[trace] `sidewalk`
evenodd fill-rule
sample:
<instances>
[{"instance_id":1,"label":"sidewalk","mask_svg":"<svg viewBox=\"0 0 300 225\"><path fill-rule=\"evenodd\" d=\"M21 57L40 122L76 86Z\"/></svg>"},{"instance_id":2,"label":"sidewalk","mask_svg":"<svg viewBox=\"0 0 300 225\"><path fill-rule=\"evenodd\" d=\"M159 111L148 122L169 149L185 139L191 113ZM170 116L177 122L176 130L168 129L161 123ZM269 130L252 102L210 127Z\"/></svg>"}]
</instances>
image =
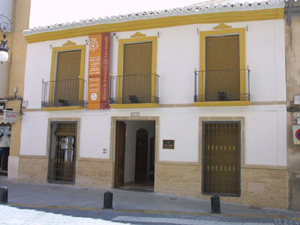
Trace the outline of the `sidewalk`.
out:
<instances>
[{"instance_id":1,"label":"sidewalk","mask_svg":"<svg viewBox=\"0 0 300 225\"><path fill-rule=\"evenodd\" d=\"M209 200L190 198L164 194L130 191L114 189L106 189L79 187L68 185L49 184L43 185L17 182L9 180L5 177L0 176L0 186L8 186L8 206L17 206L29 208L47 208L89 210L103 210L103 199L105 191L111 191L113 194L113 210L117 211L168 214L172 213L179 214L202 215L210 215L211 204ZM286 210L266 209L255 208L239 204L227 203L222 202L221 197L221 210L223 216L240 217L265 217L300 218L300 213Z\"/></svg>"}]
</instances>

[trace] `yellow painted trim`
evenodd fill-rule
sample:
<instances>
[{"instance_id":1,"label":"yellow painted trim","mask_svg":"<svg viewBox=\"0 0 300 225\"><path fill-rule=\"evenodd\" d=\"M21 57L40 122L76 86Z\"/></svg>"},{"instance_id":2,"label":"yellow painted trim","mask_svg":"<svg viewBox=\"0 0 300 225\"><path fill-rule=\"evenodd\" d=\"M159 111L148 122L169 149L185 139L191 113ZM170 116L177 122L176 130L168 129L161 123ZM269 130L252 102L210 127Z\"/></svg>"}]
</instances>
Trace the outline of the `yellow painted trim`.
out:
<instances>
[{"instance_id":1,"label":"yellow painted trim","mask_svg":"<svg viewBox=\"0 0 300 225\"><path fill-rule=\"evenodd\" d=\"M227 25L223 23L221 23L217 26L212 28L216 30L219 29L228 29L233 27L228 25Z\"/></svg>"},{"instance_id":2,"label":"yellow painted trim","mask_svg":"<svg viewBox=\"0 0 300 225\"><path fill-rule=\"evenodd\" d=\"M76 43L69 40L64 44L62 45L65 46L72 46L76 45Z\"/></svg>"},{"instance_id":3,"label":"yellow painted trim","mask_svg":"<svg viewBox=\"0 0 300 225\"><path fill-rule=\"evenodd\" d=\"M48 107L42 108L42 111L56 111L71 110L81 110L85 108L81 106L67 106L65 107Z\"/></svg>"},{"instance_id":4,"label":"yellow painted trim","mask_svg":"<svg viewBox=\"0 0 300 225\"><path fill-rule=\"evenodd\" d=\"M52 50L52 57L51 68L50 81L49 102L52 102L53 98L54 91L53 82L51 81L55 81L56 69L56 63L57 53L60 52L77 50L81 50L81 55L80 70L80 74L79 78L83 80L84 80L85 74L85 52L86 46L84 45L74 45L72 46L54 47ZM83 82L78 82L80 83L79 92L79 100L81 101L83 100L84 84ZM63 108L69 108L67 107L62 107ZM58 108L62 108L60 107L58 107Z\"/></svg>"},{"instance_id":5,"label":"yellow painted trim","mask_svg":"<svg viewBox=\"0 0 300 225\"><path fill-rule=\"evenodd\" d=\"M246 61L246 47L245 32L245 28L231 28L233 29L218 30L206 31L200 32L200 71L205 71L205 41L206 37L215 36L227 35L234 34L238 34L239 36L240 59L240 93L246 93L246 81L245 77ZM199 95L204 97L205 93L205 79L204 74L200 72L199 75ZM240 101L244 101L243 96ZM201 101L204 100L205 99L201 99Z\"/></svg>"},{"instance_id":6,"label":"yellow painted trim","mask_svg":"<svg viewBox=\"0 0 300 225\"><path fill-rule=\"evenodd\" d=\"M148 42L152 42L152 63L151 74L156 74L157 60L157 37L153 36L149 37L142 37L126 39L120 39L119 41L118 70L118 76L122 76L123 76L123 64L124 58L123 60L124 52L124 45L127 44L139 43ZM120 99L122 96L122 86L121 79L118 77L117 84L117 99ZM152 83L151 96L155 96L156 90L156 76L152 76L152 80L151 81ZM151 99L152 102L156 101L154 100L156 99ZM137 104L140 105L144 105L142 104ZM122 102L118 102L116 103L120 103ZM127 104L130 105L132 104Z\"/></svg>"},{"instance_id":7,"label":"yellow painted trim","mask_svg":"<svg viewBox=\"0 0 300 225\"><path fill-rule=\"evenodd\" d=\"M136 32L136 33L130 36L131 38L140 37L144 37L147 35L140 32Z\"/></svg>"},{"instance_id":8,"label":"yellow painted trim","mask_svg":"<svg viewBox=\"0 0 300 225\"><path fill-rule=\"evenodd\" d=\"M155 103L139 103L135 104L111 104L110 107L113 108L154 108L159 107L159 104Z\"/></svg>"},{"instance_id":9,"label":"yellow painted trim","mask_svg":"<svg viewBox=\"0 0 300 225\"><path fill-rule=\"evenodd\" d=\"M183 15L174 16L157 18L151 19L142 19L133 21L102 24L91 26L86 26L82 27L50 32L45 32L37 34L33 34L24 36L28 43L32 43L50 40L55 40L60 39L71 38L81 36L86 36L92 34L102 33L109 32L115 32L130 31L148 29L168 27L186 25L194 24L225 23L235 22L250 21L269 20L276 19L283 19L284 13L284 8L276 8L274 9L265 9L242 11L238 11L215 13L200 14L183 16Z\"/></svg>"},{"instance_id":10,"label":"yellow painted trim","mask_svg":"<svg viewBox=\"0 0 300 225\"><path fill-rule=\"evenodd\" d=\"M194 106L202 107L217 106L247 106L251 105L250 101L227 101L221 102L217 101L215 102L196 102L195 101Z\"/></svg>"}]
</instances>

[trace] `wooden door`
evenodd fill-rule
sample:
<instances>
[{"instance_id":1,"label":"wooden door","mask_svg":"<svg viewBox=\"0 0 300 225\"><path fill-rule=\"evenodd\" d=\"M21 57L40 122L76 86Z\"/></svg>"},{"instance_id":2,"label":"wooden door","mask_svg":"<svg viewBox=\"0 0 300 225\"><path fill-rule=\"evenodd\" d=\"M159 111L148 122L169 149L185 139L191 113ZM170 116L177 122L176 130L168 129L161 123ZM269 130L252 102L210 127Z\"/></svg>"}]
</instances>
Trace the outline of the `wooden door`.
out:
<instances>
[{"instance_id":1,"label":"wooden door","mask_svg":"<svg viewBox=\"0 0 300 225\"><path fill-rule=\"evenodd\" d=\"M115 187L119 187L124 185L124 180L125 160L125 141L126 125L125 123L121 121L117 121L116 124L116 145L115 164Z\"/></svg>"},{"instance_id":2,"label":"wooden door","mask_svg":"<svg viewBox=\"0 0 300 225\"><path fill-rule=\"evenodd\" d=\"M154 181L155 167L155 138L150 138L150 180Z\"/></svg>"},{"instance_id":3,"label":"wooden door","mask_svg":"<svg viewBox=\"0 0 300 225\"><path fill-rule=\"evenodd\" d=\"M148 145L148 132L144 129L139 129L136 134L136 156L135 175L135 181L137 182L141 182L147 180L147 173Z\"/></svg>"}]
</instances>

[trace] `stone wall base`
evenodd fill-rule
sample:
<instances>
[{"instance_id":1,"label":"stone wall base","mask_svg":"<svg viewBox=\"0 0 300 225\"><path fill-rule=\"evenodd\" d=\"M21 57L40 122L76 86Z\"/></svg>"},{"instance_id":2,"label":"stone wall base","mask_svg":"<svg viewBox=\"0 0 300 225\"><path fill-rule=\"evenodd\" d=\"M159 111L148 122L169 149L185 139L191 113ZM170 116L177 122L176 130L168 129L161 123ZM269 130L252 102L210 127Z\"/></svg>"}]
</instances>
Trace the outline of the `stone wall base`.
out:
<instances>
[{"instance_id":1,"label":"stone wall base","mask_svg":"<svg viewBox=\"0 0 300 225\"><path fill-rule=\"evenodd\" d=\"M18 180L20 181L33 183L37 183L46 184L47 182L48 161L47 157L41 156L20 156L19 159L19 171Z\"/></svg>"},{"instance_id":2,"label":"stone wall base","mask_svg":"<svg viewBox=\"0 0 300 225\"><path fill-rule=\"evenodd\" d=\"M76 185L81 186L99 187L104 188L111 188L112 186L112 162L108 160L106 161L102 160L84 159L79 159L76 163Z\"/></svg>"},{"instance_id":3,"label":"stone wall base","mask_svg":"<svg viewBox=\"0 0 300 225\"><path fill-rule=\"evenodd\" d=\"M99 187L104 188L111 188L112 170L112 165L111 161L98 160L92 159L79 159L76 161L75 184L77 186ZM20 156L19 161L19 172L18 179L19 181L44 184L48 183L47 181L48 165L48 158L44 156Z\"/></svg>"},{"instance_id":4,"label":"stone wall base","mask_svg":"<svg viewBox=\"0 0 300 225\"><path fill-rule=\"evenodd\" d=\"M285 209L288 207L288 195L287 172L286 168L241 168L241 197L221 197L221 201L238 203L258 207L278 208ZM155 168L156 172L155 181L155 192L162 193L179 195L184 196L209 199L212 196L203 195L201 191L202 176L201 169L201 165L193 164L180 164L158 163Z\"/></svg>"}]
</instances>

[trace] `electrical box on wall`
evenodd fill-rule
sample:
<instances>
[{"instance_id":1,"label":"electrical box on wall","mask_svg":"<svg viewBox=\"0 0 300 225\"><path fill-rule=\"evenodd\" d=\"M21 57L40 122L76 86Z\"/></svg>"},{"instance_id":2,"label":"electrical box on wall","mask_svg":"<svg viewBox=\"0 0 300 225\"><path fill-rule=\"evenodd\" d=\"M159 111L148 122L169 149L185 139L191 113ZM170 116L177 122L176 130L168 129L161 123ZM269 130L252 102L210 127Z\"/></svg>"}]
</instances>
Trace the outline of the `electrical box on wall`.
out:
<instances>
[{"instance_id":1,"label":"electrical box on wall","mask_svg":"<svg viewBox=\"0 0 300 225\"><path fill-rule=\"evenodd\" d=\"M293 144L296 145L300 145L300 125L293 125L292 129L293 137Z\"/></svg>"}]
</instances>

